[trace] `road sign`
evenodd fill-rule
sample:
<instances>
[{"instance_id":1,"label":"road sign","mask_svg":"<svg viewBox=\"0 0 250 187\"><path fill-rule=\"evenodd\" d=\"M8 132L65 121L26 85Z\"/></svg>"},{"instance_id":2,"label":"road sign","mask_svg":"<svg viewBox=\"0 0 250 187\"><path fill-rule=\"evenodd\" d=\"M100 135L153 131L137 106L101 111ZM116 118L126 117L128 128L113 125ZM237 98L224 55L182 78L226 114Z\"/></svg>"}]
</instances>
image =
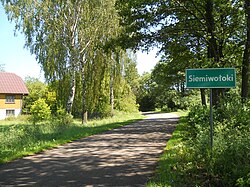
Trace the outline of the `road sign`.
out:
<instances>
[{"instance_id":1,"label":"road sign","mask_svg":"<svg viewBox=\"0 0 250 187\"><path fill-rule=\"evenodd\" d=\"M208 69L186 69L186 87L189 88L229 88L236 87L236 73L235 68L212 68Z\"/></svg>"},{"instance_id":2,"label":"road sign","mask_svg":"<svg viewBox=\"0 0 250 187\"><path fill-rule=\"evenodd\" d=\"M215 88L229 88L236 87L236 73L235 68L212 68L208 69L186 69L186 87L189 88L210 88L210 143L211 149L213 146L213 115L212 98L213 100L212 93L212 89Z\"/></svg>"}]
</instances>

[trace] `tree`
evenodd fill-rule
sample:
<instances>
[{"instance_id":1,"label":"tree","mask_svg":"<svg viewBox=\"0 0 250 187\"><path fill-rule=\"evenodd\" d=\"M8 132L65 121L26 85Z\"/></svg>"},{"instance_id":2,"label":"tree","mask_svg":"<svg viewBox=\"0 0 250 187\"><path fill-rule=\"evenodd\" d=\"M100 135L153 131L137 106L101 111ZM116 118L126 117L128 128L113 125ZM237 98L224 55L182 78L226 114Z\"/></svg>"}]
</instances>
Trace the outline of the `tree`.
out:
<instances>
[{"instance_id":1,"label":"tree","mask_svg":"<svg viewBox=\"0 0 250 187\"><path fill-rule=\"evenodd\" d=\"M244 19L240 1L221 1L217 0L195 1L194 0L188 1L173 0L159 1L161 0L130 1L118 0L117 5L118 11L122 18L121 23L124 27L124 33L120 38L121 43L125 44L125 47L140 48L148 50L155 45L159 46L160 50L168 61L175 62L174 66L179 66L183 65L184 68L194 68L223 67L232 66L239 67L239 61L235 61L242 56L242 50L241 46L243 29L242 24ZM213 89L214 103L215 106L219 101L219 97L224 90ZM185 48L186 63L181 59L183 48Z\"/></svg>"},{"instance_id":2,"label":"tree","mask_svg":"<svg viewBox=\"0 0 250 187\"><path fill-rule=\"evenodd\" d=\"M249 88L249 75L250 57L250 2L249 0L245 0L244 3L244 7L246 19L246 30L245 47L243 56L242 69L242 83L241 87L242 91L241 96L244 103L249 96L248 92Z\"/></svg>"},{"instance_id":3,"label":"tree","mask_svg":"<svg viewBox=\"0 0 250 187\"><path fill-rule=\"evenodd\" d=\"M49 119L51 114L50 107L46 104L45 99L39 98L38 100L34 102L34 103L31 107L31 114L32 120L34 124L40 121L47 120Z\"/></svg>"},{"instance_id":4,"label":"tree","mask_svg":"<svg viewBox=\"0 0 250 187\"><path fill-rule=\"evenodd\" d=\"M107 77L110 72L110 65L111 61L109 56L105 51L115 51L115 46L111 41L108 50L104 50L108 41L117 36L120 31L120 27L118 23L118 16L114 6L115 0L94 1L88 0L83 2L79 0L55 1L24 1L2 0L10 20L14 20L16 24L16 28L20 30L25 34L26 40L26 47L30 48L31 53L35 54L38 61L41 65L44 71L47 82L51 83L53 87L57 89L57 97L60 98L63 105L69 113L73 111L79 113L79 105L85 117L83 121L87 121L87 111L93 112L99 105L103 105L99 103L109 101L109 89L106 89L109 84ZM105 99L100 100L101 96L105 95Z\"/></svg>"},{"instance_id":5,"label":"tree","mask_svg":"<svg viewBox=\"0 0 250 187\"><path fill-rule=\"evenodd\" d=\"M133 112L138 111L138 108L136 104L136 88L137 90L139 86L139 82L136 79L138 75L135 64L135 57L134 55L131 51L127 50L125 51L121 51L119 61L116 65L116 73L114 79L114 96L115 100L114 105L115 105L115 109L128 112Z\"/></svg>"},{"instance_id":6,"label":"tree","mask_svg":"<svg viewBox=\"0 0 250 187\"><path fill-rule=\"evenodd\" d=\"M139 110L142 111L150 111L155 110L156 102L154 92L155 94L154 89L156 85L153 81L150 73L145 73L140 77L139 84L140 82L140 86L137 98L137 102L139 105Z\"/></svg>"},{"instance_id":7,"label":"tree","mask_svg":"<svg viewBox=\"0 0 250 187\"><path fill-rule=\"evenodd\" d=\"M24 101L23 110L24 113L30 114L31 110L31 106L39 99L44 99L50 108L52 113L52 114L56 114L57 110L60 106L60 104L61 103L57 102L57 97L56 93L51 86L47 85L39 80L39 79L31 77L26 77L25 79L25 83L29 91L29 95L24 97Z\"/></svg>"},{"instance_id":8,"label":"tree","mask_svg":"<svg viewBox=\"0 0 250 187\"><path fill-rule=\"evenodd\" d=\"M125 64L124 73L125 71L125 79L130 86L135 96L139 95L138 94L139 89L140 85L139 83L140 75L139 76L138 71L136 65L136 56L131 50L127 50L127 55L128 55L124 62Z\"/></svg>"},{"instance_id":9,"label":"tree","mask_svg":"<svg viewBox=\"0 0 250 187\"><path fill-rule=\"evenodd\" d=\"M46 84L43 83L36 78L30 77L26 77L25 79L25 83L28 89L29 93L29 95L25 97L24 98L23 112L26 113L30 113L31 106L35 103L34 102L41 98L45 99L46 97L47 88Z\"/></svg>"}]
</instances>

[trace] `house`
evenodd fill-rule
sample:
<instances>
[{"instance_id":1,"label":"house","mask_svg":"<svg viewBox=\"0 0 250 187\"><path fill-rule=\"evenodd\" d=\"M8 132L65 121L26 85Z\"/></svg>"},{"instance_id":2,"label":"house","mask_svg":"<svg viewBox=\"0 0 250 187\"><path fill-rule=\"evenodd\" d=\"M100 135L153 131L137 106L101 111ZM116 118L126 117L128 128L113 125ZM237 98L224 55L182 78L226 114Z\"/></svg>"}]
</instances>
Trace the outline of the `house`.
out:
<instances>
[{"instance_id":1,"label":"house","mask_svg":"<svg viewBox=\"0 0 250 187\"><path fill-rule=\"evenodd\" d=\"M28 90L24 82L20 77L13 73L1 72L0 73L0 119L4 119L9 116L17 116L21 113L23 101L23 96L28 95Z\"/></svg>"}]
</instances>

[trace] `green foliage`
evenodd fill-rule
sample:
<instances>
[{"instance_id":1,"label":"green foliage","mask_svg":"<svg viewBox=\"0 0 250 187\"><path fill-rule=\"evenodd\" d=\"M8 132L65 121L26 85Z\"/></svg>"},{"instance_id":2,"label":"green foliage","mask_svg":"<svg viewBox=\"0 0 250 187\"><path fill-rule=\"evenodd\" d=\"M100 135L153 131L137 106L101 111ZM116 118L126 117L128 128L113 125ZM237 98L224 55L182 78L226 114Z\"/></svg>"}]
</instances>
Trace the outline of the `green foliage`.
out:
<instances>
[{"instance_id":1,"label":"green foliage","mask_svg":"<svg viewBox=\"0 0 250 187\"><path fill-rule=\"evenodd\" d=\"M24 33L25 37L25 46L30 49L31 53L35 55L37 60L45 74L46 81L48 85L45 92L42 93L43 89L36 90L39 82L31 79L31 94L26 98L25 103L24 112L29 114L31 105L39 98L45 98L47 103L50 107L52 114L56 115L58 106L68 107L74 116L80 117L83 111L87 110L89 114L93 114L99 117L105 117L111 114L110 97L110 89L109 89L111 77L121 80L126 79L128 84L132 85L133 79L136 76L135 67L126 51L116 46L113 40L121 31L119 24L118 15L115 9L115 0L94 1L90 0L84 1L52 1L46 0L35 3L31 1L7 1L3 0L2 3L10 20L15 22L16 29ZM120 103L124 103L120 98L125 98L119 92L120 81L117 81L116 92L115 96ZM131 105L124 110L136 108L134 98L131 93L128 100ZM119 108L124 108L119 103ZM135 106L131 106L133 102Z\"/></svg>"},{"instance_id":2,"label":"green foliage","mask_svg":"<svg viewBox=\"0 0 250 187\"><path fill-rule=\"evenodd\" d=\"M242 177L237 180L237 184L236 185L240 187L250 186L250 173L247 173L249 174L245 177Z\"/></svg>"},{"instance_id":3,"label":"green foliage","mask_svg":"<svg viewBox=\"0 0 250 187\"><path fill-rule=\"evenodd\" d=\"M134 95L137 97L139 93L140 81L140 75L138 73L136 65L136 58L135 54L131 51L127 50L127 57L128 58L124 59L125 68L124 66L124 73L125 73L124 77L127 83L129 84Z\"/></svg>"},{"instance_id":4,"label":"green foliage","mask_svg":"<svg viewBox=\"0 0 250 187\"><path fill-rule=\"evenodd\" d=\"M181 100L182 97L181 96L176 90L168 90L167 88L163 90L162 91L162 92L158 94L156 94L156 106L157 108L161 108L162 111L167 111L171 112L172 111L176 111L178 109L184 109L188 108L184 105L186 103L182 103Z\"/></svg>"},{"instance_id":5,"label":"green foliage","mask_svg":"<svg viewBox=\"0 0 250 187\"><path fill-rule=\"evenodd\" d=\"M24 97L23 113L29 114L30 112L31 107L35 101L36 101L40 98L46 98L47 86L36 78L30 77L26 77L25 79L25 83L28 89L29 93L29 95Z\"/></svg>"},{"instance_id":6,"label":"green foliage","mask_svg":"<svg viewBox=\"0 0 250 187\"><path fill-rule=\"evenodd\" d=\"M250 101L246 102L243 105L241 102L241 97L236 93L232 92L228 92L223 99L220 105L216 111L216 117L215 115L216 120L217 120L222 123L227 122L228 127L235 128L245 129L245 128L249 127L250 121ZM225 121L223 120L228 119ZM229 120L230 124L228 122Z\"/></svg>"},{"instance_id":7,"label":"green foliage","mask_svg":"<svg viewBox=\"0 0 250 187\"><path fill-rule=\"evenodd\" d=\"M111 111L111 106L109 104L105 103L101 103L102 105L97 108L96 113L97 113L99 114L93 117L103 118L106 118L112 116Z\"/></svg>"},{"instance_id":8,"label":"green foliage","mask_svg":"<svg viewBox=\"0 0 250 187\"><path fill-rule=\"evenodd\" d=\"M140 77L139 82L140 85L139 90L137 96L137 102L139 105L139 110L142 111L150 111L155 110L156 99L154 94L153 93L154 88L156 85L151 78L151 74L149 73L145 73Z\"/></svg>"},{"instance_id":9,"label":"green foliage","mask_svg":"<svg viewBox=\"0 0 250 187\"><path fill-rule=\"evenodd\" d=\"M242 105L238 96L234 95L225 98L219 108L214 111L214 146L212 152L209 149L209 110L204 107L196 107L191 110L188 119L188 129L190 141L188 144L192 146L194 154L199 155L202 160L198 161L198 163L203 165L204 169L212 176L214 180L218 180L224 186L232 186L236 185L236 181L241 177L245 177L248 173L250 169L249 157L250 145L250 140L249 136L250 130L250 118L249 103L245 105Z\"/></svg>"},{"instance_id":10,"label":"green foliage","mask_svg":"<svg viewBox=\"0 0 250 187\"><path fill-rule=\"evenodd\" d=\"M67 113L66 110L61 107L60 106L57 110L56 114L53 119L53 121L55 124L62 125L69 125L73 123L73 117L72 115Z\"/></svg>"},{"instance_id":11,"label":"green foliage","mask_svg":"<svg viewBox=\"0 0 250 187\"><path fill-rule=\"evenodd\" d=\"M48 89L46 93L45 98L46 102L50 108L52 114L55 114L57 110L58 106L58 104L56 96L56 92L52 90L49 88Z\"/></svg>"},{"instance_id":12,"label":"green foliage","mask_svg":"<svg viewBox=\"0 0 250 187\"><path fill-rule=\"evenodd\" d=\"M145 111L154 111L155 109L155 99L154 97L149 95L146 95L142 97L143 98L138 99L139 106L139 110L144 112Z\"/></svg>"},{"instance_id":13,"label":"green foliage","mask_svg":"<svg viewBox=\"0 0 250 187\"><path fill-rule=\"evenodd\" d=\"M51 111L49 106L46 103L45 99L41 99L41 98L34 102L34 103L31 107L31 117L32 121L34 124L40 121L47 120L49 119L51 115Z\"/></svg>"},{"instance_id":14,"label":"green foliage","mask_svg":"<svg viewBox=\"0 0 250 187\"><path fill-rule=\"evenodd\" d=\"M199 93L197 91L185 90L183 82L178 79L176 83L176 81L172 81L168 82L169 77L165 76L166 77L161 76L161 71L158 75L158 70L159 66L156 66L151 74L149 73L143 74L140 78L140 82L139 80L140 85L137 96L137 101L139 105L139 109L142 111L148 111L158 109L166 112L177 111L178 109L185 110L189 109L192 105L200 103ZM174 76L169 76L172 77Z\"/></svg>"},{"instance_id":15,"label":"green foliage","mask_svg":"<svg viewBox=\"0 0 250 187\"><path fill-rule=\"evenodd\" d=\"M50 85L47 85L36 78L30 77L26 77L25 79L25 83L29 91L29 95L24 97L24 103L23 107L22 112L26 114L30 114L31 110L31 107L34 103L36 101L39 99L45 99L46 102L50 108L52 114L55 114L57 109L58 102L57 101L57 95L55 89L55 88Z\"/></svg>"},{"instance_id":16,"label":"green foliage","mask_svg":"<svg viewBox=\"0 0 250 187\"><path fill-rule=\"evenodd\" d=\"M124 31L120 36L120 40L123 46L136 49L140 48L148 50L152 47L158 46L161 57L161 61L156 66L152 74L153 79L158 85L160 90L157 94L162 93L164 87L175 89L181 88L182 96L186 94L184 90L184 79L185 69L192 68L210 68L235 67L242 76L242 84L245 83L242 87L242 92L247 95L248 84L249 62L249 55L247 34L249 11L248 1L243 1L209 0L205 1L199 0L184 1L174 0L154 0L132 1L117 0L116 5ZM219 101L220 94L214 93L214 105ZM171 109L166 104L163 108ZM244 47L245 43L245 53L243 56Z\"/></svg>"},{"instance_id":17,"label":"green foliage","mask_svg":"<svg viewBox=\"0 0 250 187\"><path fill-rule=\"evenodd\" d=\"M242 57L242 50L238 46L244 39L244 11L242 7L242 1L203 1L199 0L195 1L175 1L168 0L164 1L158 0L131 1L117 0L116 5L118 11L121 18L121 23L124 28L121 38L124 46L130 48L137 48L139 47L148 49L152 46L158 46L163 55L163 59L169 62L170 69L176 72L180 71L184 73L184 68L189 67L222 66L234 64L234 62L239 63L238 59ZM213 63L213 59L207 60L207 52L210 51L211 37L214 37L218 53L222 54L218 64ZM208 13L212 13L209 18Z\"/></svg>"},{"instance_id":18,"label":"green foliage","mask_svg":"<svg viewBox=\"0 0 250 187\"><path fill-rule=\"evenodd\" d=\"M115 109L120 111L129 112L138 112L138 108L136 104L136 98L132 91L130 86L129 86L125 80L121 80L119 87L120 89L115 92L116 97L115 104Z\"/></svg>"},{"instance_id":19,"label":"green foliage","mask_svg":"<svg viewBox=\"0 0 250 187\"><path fill-rule=\"evenodd\" d=\"M152 90L155 100L155 106L163 111L175 111L178 109L186 110L194 104L200 102L200 99L196 97L199 95L197 91L193 91L185 89L185 77L184 73L186 65L184 64L174 64L170 59L165 61L159 61L154 68L151 74L151 80L155 85Z\"/></svg>"},{"instance_id":20,"label":"green foliage","mask_svg":"<svg viewBox=\"0 0 250 187\"><path fill-rule=\"evenodd\" d=\"M250 150L250 109L250 102L242 105L240 101L240 97L236 94L228 93L224 99L223 99L219 108L214 110L214 144L212 150L210 146L209 115L209 108L199 105L197 105L192 107L187 117L181 120L173 137L167 145L167 151L163 156L157 176L150 186L203 186L249 186L250 156L249 154Z\"/></svg>"}]
</instances>

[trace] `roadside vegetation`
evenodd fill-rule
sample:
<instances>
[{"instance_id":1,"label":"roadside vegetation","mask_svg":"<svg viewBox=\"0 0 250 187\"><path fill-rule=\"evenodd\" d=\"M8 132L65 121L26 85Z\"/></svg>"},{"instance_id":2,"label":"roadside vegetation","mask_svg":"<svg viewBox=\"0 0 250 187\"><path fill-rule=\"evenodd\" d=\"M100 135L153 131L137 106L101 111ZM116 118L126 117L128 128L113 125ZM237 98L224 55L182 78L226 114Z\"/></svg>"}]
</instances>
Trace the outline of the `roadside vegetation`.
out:
<instances>
[{"instance_id":1,"label":"roadside vegetation","mask_svg":"<svg viewBox=\"0 0 250 187\"><path fill-rule=\"evenodd\" d=\"M28 76L25 81L30 93L24 99L23 113L31 116L29 121L23 119L19 122L15 121L1 121L0 149L2 162L29 154L97 132L121 125L125 122L115 122L115 111L134 113L153 110L171 112L181 109L189 112L187 116L182 118L166 148L166 152L162 157L158 170L158 175L147 185L157 186L250 186L250 76L250 0L223 1L215 0L192 0L188 1L172 0L150 0L126 1L122 0L84 1L38 1L34 3L30 1L14 1L0 0L5 9L9 19L15 23L16 31L21 31L25 36L25 46L34 54L44 73L46 84ZM236 68L236 89L217 88L212 90L214 115L214 148L209 147L209 101L210 93L208 89L191 90L186 88L185 79L185 69L213 68ZM139 50L148 51L153 48L158 48L158 54L161 58L154 68L151 73L138 74L136 67L136 56L133 50ZM92 121L88 123L88 118L108 118L110 125L96 125L100 123ZM128 118L124 115L126 123L139 117ZM0 64L0 71L4 71L4 66ZM82 118L82 122L75 120L76 118Z\"/></svg>"},{"instance_id":2,"label":"roadside vegetation","mask_svg":"<svg viewBox=\"0 0 250 187\"><path fill-rule=\"evenodd\" d=\"M164 155L162 155L157 172L157 174L153 180L149 182L147 186L151 187L158 186L239 186L241 187L250 185L250 114L250 102L241 105L240 97L234 94L228 94L226 98L224 98L220 106L214 110L214 144L211 150L210 143L209 120L209 108L199 105L193 106L186 117L182 117L171 139L167 144Z\"/></svg>"},{"instance_id":3,"label":"roadside vegetation","mask_svg":"<svg viewBox=\"0 0 250 187\"><path fill-rule=\"evenodd\" d=\"M139 113L130 114L123 112L115 112L114 118L112 117L101 119L90 120L88 124L82 125L80 120L74 119L67 117L63 117L40 122L34 125L33 123L29 121L29 117L25 116L21 116L17 118L8 118L5 120L0 121L0 163L4 163L12 160L18 158L29 155L75 140L95 134L110 130L116 128L126 125L143 118L143 116ZM62 119L64 119L64 123L62 123Z\"/></svg>"}]
</instances>

